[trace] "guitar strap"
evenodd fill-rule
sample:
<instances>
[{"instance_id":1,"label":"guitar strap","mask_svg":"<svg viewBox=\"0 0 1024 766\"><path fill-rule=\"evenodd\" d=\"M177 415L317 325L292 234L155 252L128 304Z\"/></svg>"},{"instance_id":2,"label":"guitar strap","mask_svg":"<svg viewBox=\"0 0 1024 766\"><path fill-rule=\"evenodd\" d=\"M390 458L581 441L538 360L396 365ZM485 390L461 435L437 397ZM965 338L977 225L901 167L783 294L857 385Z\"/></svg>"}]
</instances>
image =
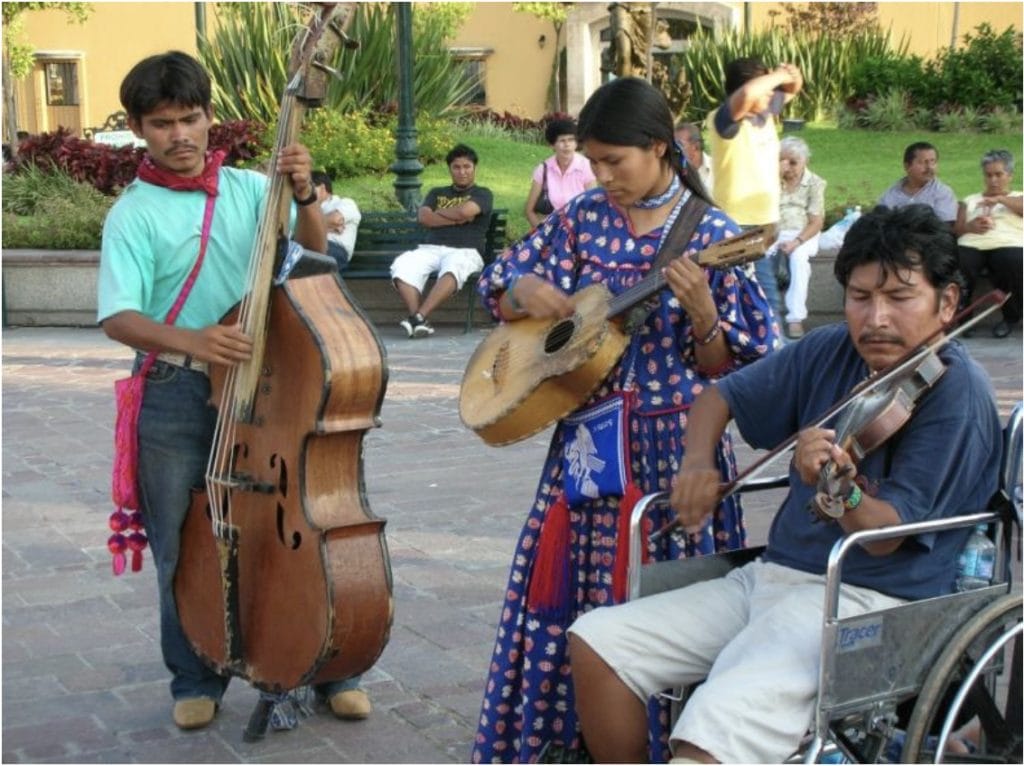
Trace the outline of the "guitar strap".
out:
<instances>
[{"instance_id":1,"label":"guitar strap","mask_svg":"<svg viewBox=\"0 0 1024 766\"><path fill-rule=\"evenodd\" d=\"M663 241L649 274L652 279L671 261L684 252L710 205L702 199L691 193ZM632 308L626 315L623 327L627 334L632 334L640 327L657 304L657 298L655 297Z\"/></svg>"}]
</instances>

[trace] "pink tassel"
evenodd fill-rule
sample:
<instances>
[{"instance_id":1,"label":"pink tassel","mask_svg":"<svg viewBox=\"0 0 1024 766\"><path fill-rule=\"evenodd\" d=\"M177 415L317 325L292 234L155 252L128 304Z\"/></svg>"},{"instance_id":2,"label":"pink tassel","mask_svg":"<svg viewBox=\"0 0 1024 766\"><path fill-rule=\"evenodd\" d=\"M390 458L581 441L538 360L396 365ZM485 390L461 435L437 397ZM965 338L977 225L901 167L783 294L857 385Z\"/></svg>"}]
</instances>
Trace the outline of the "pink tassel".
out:
<instances>
[{"instance_id":1,"label":"pink tassel","mask_svg":"<svg viewBox=\"0 0 1024 766\"><path fill-rule=\"evenodd\" d=\"M128 538L127 543L128 547L132 552L132 561L131 568L133 572L139 572L142 568L143 561L142 552L147 547L148 541L144 534L137 532L133 532Z\"/></svg>"},{"instance_id":2,"label":"pink tassel","mask_svg":"<svg viewBox=\"0 0 1024 766\"><path fill-rule=\"evenodd\" d=\"M123 573L126 567L125 551L127 547L126 537L118 532L108 538L107 546L112 555L112 567L113 575L117 576Z\"/></svg>"}]
</instances>

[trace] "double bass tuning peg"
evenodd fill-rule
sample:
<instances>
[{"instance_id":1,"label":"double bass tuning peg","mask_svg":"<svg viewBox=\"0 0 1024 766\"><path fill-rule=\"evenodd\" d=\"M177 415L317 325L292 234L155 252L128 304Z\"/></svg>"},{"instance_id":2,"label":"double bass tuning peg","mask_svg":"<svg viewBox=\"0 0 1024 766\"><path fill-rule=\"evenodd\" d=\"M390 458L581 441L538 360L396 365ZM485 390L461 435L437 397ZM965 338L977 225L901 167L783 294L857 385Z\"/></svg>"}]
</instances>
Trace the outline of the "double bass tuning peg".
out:
<instances>
[{"instance_id":1,"label":"double bass tuning peg","mask_svg":"<svg viewBox=\"0 0 1024 766\"><path fill-rule=\"evenodd\" d=\"M311 64L315 68L328 74L338 79L342 79L341 73L336 69L318 60L314 60Z\"/></svg>"},{"instance_id":2,"label":"double bass tuning peg","mask_svg":"<svg viewBox=\"0 0 1024 766\"><path fill-rule=\"evenodd\" d=\"M360 45L359 41L350 38L337 20L333 20L328 25L329 29L335 33L342 42L345 49L351 50L358 49Z\"/></svg>"}]
</instances>

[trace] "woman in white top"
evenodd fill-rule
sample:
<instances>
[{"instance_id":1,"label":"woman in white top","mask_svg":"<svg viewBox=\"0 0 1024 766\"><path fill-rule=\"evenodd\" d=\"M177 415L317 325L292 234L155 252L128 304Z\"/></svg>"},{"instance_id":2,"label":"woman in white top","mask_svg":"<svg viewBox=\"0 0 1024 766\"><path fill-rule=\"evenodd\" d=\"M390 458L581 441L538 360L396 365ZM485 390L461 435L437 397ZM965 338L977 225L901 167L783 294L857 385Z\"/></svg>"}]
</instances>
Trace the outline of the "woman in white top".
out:
<instances>
[{"instance_id":1,"label":"woman in white top","mask_svg":"<svg viewBox=\"0 0 1024 766\"><path fill-rule=\"evenodd\" d=\"M804 333L803 321L808 317L806 304L811 270L809 259L817 254L819 237L824 222L824 197L826 182L807 168L810 151L806 143L798 137L786 136L780 143L780 181L781 185L778 239L773 247L775 258L788 258L791 279L785 293L786 321L786 334L793 339L802 337Z\"/></svg>"},{"instance_id":2,"label":"woman in white top","mask_svg":"<svg viewBox=\"0 0 1024 766\"><path fill-rule=\"evenodd\" d=\"M556 119L549 122L545 130L546 141L553 148L553 154L535 168L524 211L531 226L535 228L554 210L558 210L585 190L595 187L597 183L588 161L577 153L576 125L572 119ZM545 190L549 205L538 205Z\"/></svg>"},{"instance_id":3,"label":"woman in white top","mask_svg":"<svg viewBox=\"0 0 1024 766\"><path fill-rule=\"evenodd\" d=\"M980 272L987 266L993 286L1012 295L1002 308L1003 318L992 330L994 337L1001 338L1008 336L1012 328L1022 320L1022 282L1024 278L1024 230L1022 214L1024 207L1024 193L1010 190L1014 167L1014 157L1008 150L991 150L982 157L981 163L984 179L984 191L967 196L960 204L955 229L958 239L960 262L966 277L968 302Z\"/></svg>"}]
</instances>

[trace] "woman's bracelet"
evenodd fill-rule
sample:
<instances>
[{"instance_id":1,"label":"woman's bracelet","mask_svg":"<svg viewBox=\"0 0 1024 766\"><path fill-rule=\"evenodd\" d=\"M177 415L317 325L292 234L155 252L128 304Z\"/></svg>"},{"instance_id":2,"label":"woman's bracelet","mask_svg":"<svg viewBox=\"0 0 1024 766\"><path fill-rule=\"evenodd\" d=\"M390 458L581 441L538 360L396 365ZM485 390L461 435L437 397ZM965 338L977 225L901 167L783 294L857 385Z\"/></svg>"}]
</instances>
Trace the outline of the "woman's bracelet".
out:
<instances>
[{"instance_id":1,"label":"woman's bracelet","mask_svg":"<svg viewBox=\"0 0 1024 766\"><path fill-rule=\"evenodd\" d=\"M799 235L798 235L793 239L797 242L801 244L805 244L805 240Z\"/></svg>"},{"instance_id":2,"label":"woman's bracelet","mask_svg":"<svg viewBox=\"0 0 1024 766\"><path fill-rule=\"evenodd\" d=\"M713 342L719 334L721 330L721 325L720 320L716 318L714 324L709 332L704 336L700 338L695 338L695 343L699 346L706 346Z\"/></svg>"},{"instance_id":3,"label":"woman's bracelet","mask_svg":"<svg viewBox=\"0 0 1024 766\"><path fill-rule=\"evenodd\" d=\"M518 282L522 275L517 270L509 279L505 288L505 293L508 297L509 306L517 313L521 313L525 310L521 304L516 299L514 295L514 287Z\"/></svg>"}]
</instances>

